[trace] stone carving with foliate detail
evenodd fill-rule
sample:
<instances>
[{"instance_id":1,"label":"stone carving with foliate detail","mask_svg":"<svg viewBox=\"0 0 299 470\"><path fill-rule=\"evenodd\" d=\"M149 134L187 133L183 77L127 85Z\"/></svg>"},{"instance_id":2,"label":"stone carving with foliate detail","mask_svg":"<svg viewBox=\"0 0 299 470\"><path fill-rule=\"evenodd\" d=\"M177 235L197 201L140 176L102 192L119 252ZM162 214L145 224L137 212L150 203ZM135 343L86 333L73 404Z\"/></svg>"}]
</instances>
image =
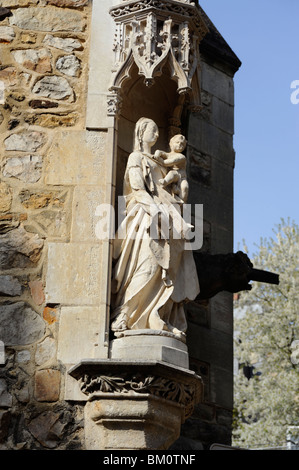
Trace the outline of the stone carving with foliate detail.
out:
<instances>
[{"instance_id":1,"label":"stone carving with foliate detail","mask_svg":"<svg viewBox=\"0 0 299 470\"><path fill-rule=\"evenodd\" d=\"M147 376L140 374L133 376L124 372L123 376L103 375L97 375L91 376L86 374L79 380L81 391L88 396L90 401L103 394L112 393L129 394L133 392L139 394L148 394L177 403L185 408L185 420L193 413L194 405L197 401L198 389L195 385L189 384L183 384L171 379L157 376Z\"/></svg>"}]
</instances>

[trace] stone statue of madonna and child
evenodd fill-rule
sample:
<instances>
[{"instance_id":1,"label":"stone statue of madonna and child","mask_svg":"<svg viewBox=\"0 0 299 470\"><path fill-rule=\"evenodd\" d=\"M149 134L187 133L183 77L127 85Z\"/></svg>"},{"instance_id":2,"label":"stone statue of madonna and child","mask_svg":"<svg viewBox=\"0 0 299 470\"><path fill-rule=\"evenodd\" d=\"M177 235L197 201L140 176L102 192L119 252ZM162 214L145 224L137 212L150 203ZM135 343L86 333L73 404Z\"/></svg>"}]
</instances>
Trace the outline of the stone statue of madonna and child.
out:
<instances>
[{"instance_id":1,"label":"stone statue of madonna and child","mask_svg":"<svg viewBox=\"0 0 299 470\"><path fill-rule=\"evenodd\" d=\"M117 338L129 330L155 330L159 335L167 332L184 342L187 326L183 303L194 300L199 293L199 283L192 251L185 248L192 225L186 223L182 216L182 208L188 197L188 184L186 178L186 159L182 153L186 146L186 138L179 134L170 139L170 153L158 150L152 155L152 148L157 142L159 135L158 127L152 119L140 118L135 127L133 152L129 155L124 178L123 194L126 202L126 211L125 216L114 241L113 255L114 261L112 288L113 296L111 318L111 329Z\"/></svg>"}]
</instances>

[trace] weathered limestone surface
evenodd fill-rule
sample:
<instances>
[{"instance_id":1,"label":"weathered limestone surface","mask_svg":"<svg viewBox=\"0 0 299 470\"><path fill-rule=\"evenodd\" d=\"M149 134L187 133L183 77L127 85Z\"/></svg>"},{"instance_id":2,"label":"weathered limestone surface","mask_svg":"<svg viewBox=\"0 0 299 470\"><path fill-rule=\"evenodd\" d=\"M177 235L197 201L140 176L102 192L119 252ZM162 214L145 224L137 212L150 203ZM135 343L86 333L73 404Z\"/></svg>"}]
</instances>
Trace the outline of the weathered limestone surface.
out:
<instances>
[{"instance_id":1,"label":"weathered limestone surface","mask_svg":"<svg viewBox=\"0 0 299 470\"><path fill-rule=\"evenodd\" d=\"M48 153L48 163L46 177L46 184L77 185L97 185L102 188L104 181L105 156L106 144L106 133L87 131L74 132L70 131L64 131L56 133L53 143Z\"/></svg>"},{"instance_id":2,"label":"weathered limestone surface","mask_svg":"<svg viewBox=\"0 0 299 470\"><path fill-rule=\"evenodd\" d=\"M51 35L52 34L48 34L44 37L43 43L49 46L54 47L58 49L64 50L66 52L73 52L74 50L78 50L82 49L82 44L79 40L71 38L63 38Z\"/></svg>"},{"instance_id":3,"label":"weathered limestone surface","mask_svg":"<svg viewBox=\"0 0 299 470\"><path fill-rule=\"evenodd\" d=\"M60 339L58 343L58 350L57 354L59 359L65 364L76 364L83 358L96 357L96 351L99 344L99 332L104 328L103 320L100 316L97 308L88 306L84 306L82 307L62 307L61 312L59 333Z\"/></svg>"},{"instance_id":4,"label":"weathered limestone surface","mask_svg":"<svg viewBox=\"0 0 299 470\"><path fill-rule=\"evenodd\" d=\"M137 361L148 360L159 360L185 369L189 369L189 362L187 345L173 337L161 334L161 332L153 330L152 331L144 330L139 332L135 331L129 332L122 337L113 340L110 344L110 357L114 359L133 360Z\"/></svg>"},{"instance_id":5,"label":"weathered limestone surface","mask_svg":"<svg viewBox=\"0 0 299 470\"><path fill-rule=\"evenodd\" d=\"M13 177L18 179L26 183L36 183L41 178L42 170L42 166L43 158L38 155L25 155L27 156L11 157L4 161L3 176L7 178Z\"/></svg>"},{"instance_id":6,"label":"weathered limestone surface","mask_svg":"<svg viewBox=\"0 0 299 470\"><path fill-rule=\"evenodd\" d=\"M51 362L55 360L57 347L55 339L50 337L47 337L39 343L37 345L35 356L35 360L37 365L42 365L46 363Z\"/></svg>"},{"instance_id":7,"label":"weathered limestone surface","mask_svg":"<svg viewBox=\"0 0 299 470\"><path fill-rule=\"evenodd\" d=\"M15 25L26 30L55 32L64 31L80 32L84 30L85 24L85 20L79 12L59 10L59 12L54 8L30 7L28 8L20 8L15 10L10 18L10 25Z\"/></svg>"},{"instance_id":8,"label":"weathered limestone surface","mask_svg":"<svg viewBox=\"0 0 299 470\"><path fill-rule=\"evenodd\" d=\"M35 71L41 73L52 72L51 61L51 53L46 49L37 49L39 50L31 49L27 50L16 50L12 52L13 57L17 63L24 66L24 68Z\"/></svg>"},{"instance_id":9,"label":"weathered limestone surface","mask_svg":"<svg viewBox=\"0 0 299 470\"><path fill-rule=\"evenodd\" d=\"M74 77L78 76L81 68L81 65L79 59L74 55L67 55L69 56L64 56L59 58L56 63L56 66L57 70L64 74L69 76Z\"/></svg>"},{"instance_id":10,"label":"weathered limestone surface","mask_svg":"<svg viewBox=\"0 0 299 470\"><path fill-rule=\"evenodd\" d=\"M8 8L21 7L27 7L33 5L37 5L39 2L39 0L2 0L1 2L1 6L4 7Z\"/></svg>"},{"instance_id":11,"label":"weathered limestone surface","mask_svg":"<svg viewBox=\"0 0 299 470\"><path fill-rule=\"evenodd\" d=\"M15 67L11 66L5 66L0 72L0 80L7 86L13 86L17 84L17 72Z\"/></svg>"},{"instance_id":12,"label":"weathered limestone surface","mask_svg":"<svg viewBox=\"0 0 299 470\"><path fill-rule=\"evenodd\" d=\"M103 54L101 57L98 53L98 49L105 50L108 44L112 44L114 40L114 34L113 21L111 17L102 15L103 10L108 11L111 7L111 0L101 0L101 2L94 2L93 7L93 13L91 25L91 38L90 61L90 73L88 79L87 113L86 122L87 127L93 129L102 129L112 124L105 113L99 113L98 109L107 109L107 90L111 85L111 76L105 72L112 69L114 60L113 54Z\"/></svg>"},{"instance_id":13,"label":"weathered limestone surface","mask_svg":"<svg viewBox=\"0 0 299 470\"><path fill-rule=\"evenodd\" d=\"M46 302L50 304L77 305L97 305L100 300L101 294L99 287L101 284L101 260L102 248L100 243L90 243L86 244L74 243L49 243L48 250L48 266L46 284Z\"/></svg>"},{"instance_id":14,"label":"weathered limestone surface","mask_svg":"<svg viewBox=\"0 0 299 470\"><path fill-rule=\"evenodd\" d=\"M47 4L52 5L54 5L60 7L79 7L87 5L89 0L47 0Z\"/></svg>"},{"instance_id":15,"label":"weathered limestone surface","mask_svg":"<svg viewBox=\"0 0 299 470\"><path fill-rule=\"evenodd\" d=\"M73 92L71 87L66 79L62 77L54 75L55 76L47 76L39 80L34 86L33 91L36 95L41 96L47 98L56 99L60 100L71 96Z\"/></svg>"},{"instance_id":16,"label":"weathered limestone surface","mask_svg":"<svg viewBox=\"0 0 299 470\"><path fill-rule=\"evenodd\" d=\"M45 142L45 134L37 131L32 131L30 132L26 131L19 133L13 134L6 139L4 143L7 151L17 151L30 152L34 152L42 146Z\"/></svg>"},{"instance_id":17,"label":"weathered limestone surface","mask_svg":"<svg viewBox=\"0 0 299 470\"><path fill-rule=\"evenodd\" d=\"M0 42L5 43L13 41L13 40L15 37L15 33L13 28L8 26L0 26Z\"/></svg>"},{"instance_id":18,"label":"weathered limestone surface","mask_svg":"<svg viewBox=\"0 0 299 470\"><path fill-rule=\"evenodd\" d=\"M49 449L56 449L57 445L63 434L64 425L59 418L60 418L59 414L49 411L48 412L44 412L37 417L32 420L29 425L29 431L34 437L44 448Z\"/></svg>"},{"instance_id":19,"label":"weathered limestone surface","mask_svg":"<svg viewBox=\"0 0 299 470\"><path fill-rule=\"evenodd\" d=\"M0 184L0 210L4 212L8 211L10 209L12 201L12 192L10 188L6 183L2 182Z\"/></svg>"},{"instance_id":20,"label":"weathered limestone surface","mask_svg":"<svg viewBox=\"0 0 299 470\"><path fill-rule=\"evenodd\" d=\"M178 405L170 403L165 404L165 401L160 401L154 397L146 399L142 399L142 397L131 397L129 398L121 397L117 400L107 399L103 397L101 401L88 402L85 407L86 445L88 450L97 450L100 441L104 450L147 450L151 449L158 450L164 450L168 449L170 444L178 438L180 430L182 418L182 408ZM107 426L110 432L106 432L106 426L101 425L102 420ZM124 417L122 421L118 420L120 416ZM129 432L125 431L129 428Z\"/></svg>"},{"instance_id":21,"label":"weathered limestone surface","mask_svg":"<svg viewBox=\"0 0 299 470\"><path fill-rule=\"evenodd\" d=\"M72 227L71 240L75 242L84 241L93 242L97 242L97 224L100 219L97 215L97 208L105 199L104 187L99 188L98 186L83 185L81 186L76 186L74 190L73 203L73 210L74 208Z\"/></svg>"},{"instance_id":22,"label":"weathered limestone surface","mask_svg":"<svg viewBox=\"0 0 299 470\"><path fill-rule=\"evenodd\" d=\"M86 164L81 160L85 152L99 163L89 165L85 173L86 182L89 174L102 169L104 151L97 155L98 146L86 143L88 138L81 138L85 128L85 100L88 68L91 3L83 0L1 0L1 8L7 8L6 14L1 15L0 28L1 59L0 84L0 339L5 348L5 363L0 366L0 450L84 448L81 408L64 402L64 366L57 358L57 350L60 314L60 305L46 304L46 274L48 263L48 241L69 242L72 224L73 190L79 182L74 175ZM49 148L53 149L53 138L57 145L63 130L72 128L72 133L65 145L67 166L60 161L58 147L53 162L49 159ZM77 152L78 160L74 171L72 158ZM74 187L65 182L69 173ZM100 170L95 183L103 180ZM48 166L52 180L46 178ZM100 267L100 259L98 255L95 259ZM81 282L91 282L89 276ZM62 176L55 179L56 171ZM77 271L81 269L77 259ZM91 284L99 282L97 277ZM82 260L86 253L82 250ZM73 279L68 279L70 287Z\"/></svg>"}]
</instances>

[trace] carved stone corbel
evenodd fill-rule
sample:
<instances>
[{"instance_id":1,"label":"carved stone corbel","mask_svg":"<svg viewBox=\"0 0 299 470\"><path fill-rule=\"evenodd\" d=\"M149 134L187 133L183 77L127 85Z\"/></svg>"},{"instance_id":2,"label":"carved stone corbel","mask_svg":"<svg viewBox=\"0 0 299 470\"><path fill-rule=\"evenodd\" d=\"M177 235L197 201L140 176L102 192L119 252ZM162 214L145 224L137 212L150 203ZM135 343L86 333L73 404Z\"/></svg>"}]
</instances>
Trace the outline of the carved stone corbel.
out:
<instances>
[{"instance_id":1,"label":"carved stone corbel","mask_svg":"<svg viewBox=\"0 0 299 470\"><path fill-rule=\"evenodd\" d=\"M108 360L98 361L86 360L71 369L68 373L78 380L81 390L87 396L87 402L85 406L85 441L87 450L121 450L161 450L168 449L173 442L179 438L181 426L193 412L195 404L201 401L203 393L202 379L192 371L176 367L158 361L119 361Z\"/></svg>"}]
</instances>

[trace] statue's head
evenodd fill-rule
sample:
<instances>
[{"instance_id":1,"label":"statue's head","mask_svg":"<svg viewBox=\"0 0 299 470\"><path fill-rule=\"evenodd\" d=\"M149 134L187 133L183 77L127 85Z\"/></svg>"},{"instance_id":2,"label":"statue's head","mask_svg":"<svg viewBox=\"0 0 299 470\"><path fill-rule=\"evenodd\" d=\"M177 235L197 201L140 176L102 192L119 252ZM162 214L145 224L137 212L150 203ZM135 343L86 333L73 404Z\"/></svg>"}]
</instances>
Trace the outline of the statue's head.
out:
<instances>
[{"instance_id":1,"label":"statue's head","mask_svg":"<svg viewBox=\"0 0 299 470\"><path fill-rule=\"evenodd\" d=\"M134 145L134 151L142 151L144 147L144 143L146 143L151 147L156 143L159 136L159 132L158 127L154 121L148 118L143 118L139 119L135 126Z\"/></svg>"},{"instance_id":2,"label":"statue's head","mask_svg":"<svg viewBox=\"0 0 299 470\"><path fill-rule=\"evenodd\" d=\"M178 153L182 152L186 148L187 142L186 138L184 136L180 134L176 134L176 135L172 137L169 143L169 144L171 151Z\"/></svg>"}]
</instances>

